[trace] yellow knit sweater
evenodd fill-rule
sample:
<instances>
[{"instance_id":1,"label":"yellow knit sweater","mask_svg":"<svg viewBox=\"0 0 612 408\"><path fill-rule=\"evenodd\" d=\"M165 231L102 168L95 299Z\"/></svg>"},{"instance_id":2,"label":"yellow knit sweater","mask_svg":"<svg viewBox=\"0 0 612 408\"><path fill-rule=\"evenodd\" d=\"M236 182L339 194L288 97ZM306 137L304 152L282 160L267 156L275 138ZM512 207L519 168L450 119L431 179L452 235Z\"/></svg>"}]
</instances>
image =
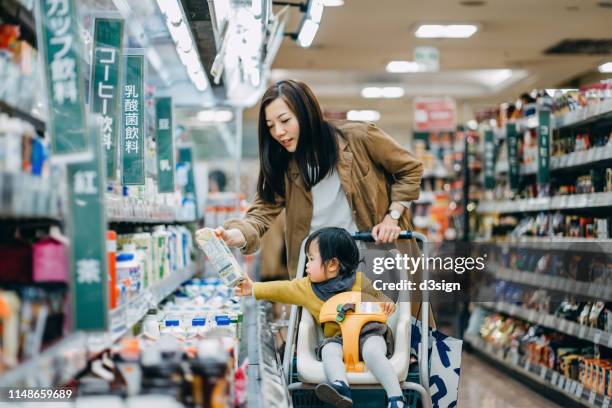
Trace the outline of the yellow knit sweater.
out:
<instances>
[{"instance_id":1,"label":"yellow knit sweater","mask_svg":"<svg viewBox=\"0 0 612 408\"><path fill-rule=\"evenodd\" d=\"M307 277L286 281L256 282L253 286L253 295L258 300L268 300L281 303L298 305L307 309L312 315L320 326L319 315L321 308L325 302L317 297L312 288L311 280ZM362 291L362 301L381 302L389 302L392 301L383 294L373 288L371 282L361 272L357 272L357 275L351 291ZM341 331L339 325L334 322L326 322L323 327L325 337L341 336Z\"/></svg>"}]
</instances>

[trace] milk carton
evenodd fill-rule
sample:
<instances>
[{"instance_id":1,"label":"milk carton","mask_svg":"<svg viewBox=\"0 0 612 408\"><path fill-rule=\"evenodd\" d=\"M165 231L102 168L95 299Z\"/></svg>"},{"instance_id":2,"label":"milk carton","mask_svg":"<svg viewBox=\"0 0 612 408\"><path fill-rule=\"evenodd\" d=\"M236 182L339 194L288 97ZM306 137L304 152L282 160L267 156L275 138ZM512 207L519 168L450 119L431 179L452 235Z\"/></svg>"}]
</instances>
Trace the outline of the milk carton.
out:
<instances>
[{"instance_id":1,"label":"milk carton","mask_svg":"<svg viewBox=\"0 0 612 408\"><path fill-rule=\"evenodd\" d=\"M230 287L234 287L240 282L245 279L244 273L229 248L223 240L217 237L213 229L209 228L204 228L196 232L196 240L201 249L204 251L213 268L219 275L224 284Z\"/></svg>"}]
</instances>

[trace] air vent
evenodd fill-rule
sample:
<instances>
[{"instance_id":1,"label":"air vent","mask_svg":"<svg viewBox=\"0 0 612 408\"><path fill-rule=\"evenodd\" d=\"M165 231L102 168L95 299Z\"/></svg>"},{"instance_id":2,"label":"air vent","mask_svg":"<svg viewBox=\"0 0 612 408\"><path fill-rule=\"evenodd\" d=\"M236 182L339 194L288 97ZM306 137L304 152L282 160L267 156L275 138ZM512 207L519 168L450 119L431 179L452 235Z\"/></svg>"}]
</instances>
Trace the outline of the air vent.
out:
<instances>
[{"instance_id":1,"label":"air vent","mask_svg":"<svg viewBox=\"0 0 612 408\"><path fill-rule=\"evenodd\" d=\"M612 53L612 39L566 39L551 47L544 51L545 54L572 54L595 55L603 55Z\"/></svg>"}]
</instances>

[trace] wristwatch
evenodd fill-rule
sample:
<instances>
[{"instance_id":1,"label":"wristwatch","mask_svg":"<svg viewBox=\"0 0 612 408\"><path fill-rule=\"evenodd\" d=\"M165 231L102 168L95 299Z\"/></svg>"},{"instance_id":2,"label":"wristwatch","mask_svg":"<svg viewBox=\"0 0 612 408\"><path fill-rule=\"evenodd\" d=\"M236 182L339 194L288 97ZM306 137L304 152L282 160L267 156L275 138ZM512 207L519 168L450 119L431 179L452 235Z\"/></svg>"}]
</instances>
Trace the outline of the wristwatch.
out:
<instances>
[{"instance_id":1,"label":"wristwatch","mask_svg":"<svg viewBox=\"0 0 612 408\"><path fill-rule=\"evenodd\" d=\"M389 214L392 219L396 221L399 221L401 214L398 210L393 209L391 210L390 210L388 214Z\"/></svg>"}]
</instances>

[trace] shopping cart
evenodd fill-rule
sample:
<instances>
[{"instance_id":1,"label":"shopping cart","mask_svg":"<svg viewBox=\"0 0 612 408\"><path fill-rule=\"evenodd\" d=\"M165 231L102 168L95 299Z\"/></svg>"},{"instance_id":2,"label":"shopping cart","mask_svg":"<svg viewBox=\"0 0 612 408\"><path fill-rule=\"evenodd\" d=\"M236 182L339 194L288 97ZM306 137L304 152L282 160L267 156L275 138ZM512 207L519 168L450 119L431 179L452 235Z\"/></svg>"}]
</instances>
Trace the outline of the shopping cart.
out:
<instances>
[{"instance_id":1,"label":"shopping cart","mask_svg":"<svg viewBox=\"0 0 612 408\"><path fill-rule=\"evenodd\" d=\"M301 307L292 305L283 360L283 372L295 408L326 406L314 395L314 388L317 384L326 380L322 364L315 356L315 349L322 334L309 312L301 313ZM427 341L421 341L418 354L419 366L418 374L409 373L411 333L410 291L401 291L395 313L389 318L388 325L394 333L395 343L395 351L390 360L398 378L406 379L401 385L409 407L416 408L419 401L423 408L432 408L429 386L429 351ZM353 403L355 408L375 407L379 408L385 397L385 392L372 374L367 369L364 373L347 372L347 376L353 393ZM428 333L429 321L429 295L427 291L422 291L422 324L421 333ZM415 239L421 241L426 256L426 236L420 233L408 231L402 231L398 239ZM359 232L352 235L356 240L364 242L374 242L370 232ZM297 278L303 277L305 266L305 257L302 249L298 263ZM423 280L427 279L427 271L423 269ZM409 278L404 269L402 278ZM394 249L390 253L398 251Z\"/></svg>"}]
</instances>

